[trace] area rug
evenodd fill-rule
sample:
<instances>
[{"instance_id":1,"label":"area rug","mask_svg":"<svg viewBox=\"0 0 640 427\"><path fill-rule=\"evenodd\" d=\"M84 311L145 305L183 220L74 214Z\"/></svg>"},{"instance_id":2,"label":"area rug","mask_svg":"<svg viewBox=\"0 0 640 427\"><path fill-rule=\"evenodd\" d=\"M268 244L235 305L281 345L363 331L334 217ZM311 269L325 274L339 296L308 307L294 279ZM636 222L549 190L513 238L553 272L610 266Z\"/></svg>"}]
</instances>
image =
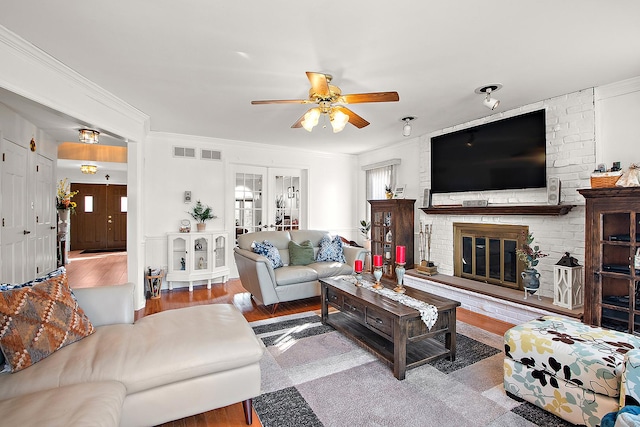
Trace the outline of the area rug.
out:
<instances>
[{"instance_id":1,"label":"area rug","mask_svg":"<svg viewBox=\"0 0 640 427\"><path fill-rule=\"evenodd\" d=\"M265 343L267 350L261 363L262 375L262 394L254 400L254 406L262 425L266 427L419 426L542 426L571 426L561 419L526 402L518 402L506 396L502 385L503 369L502 337L460 322L458 324L456 361L440 359L407 371L405 381L397 380L388 366L329 326L322 325L320 317L310 312L252 323L255 332Z\"/></svg>"}]
</instances>

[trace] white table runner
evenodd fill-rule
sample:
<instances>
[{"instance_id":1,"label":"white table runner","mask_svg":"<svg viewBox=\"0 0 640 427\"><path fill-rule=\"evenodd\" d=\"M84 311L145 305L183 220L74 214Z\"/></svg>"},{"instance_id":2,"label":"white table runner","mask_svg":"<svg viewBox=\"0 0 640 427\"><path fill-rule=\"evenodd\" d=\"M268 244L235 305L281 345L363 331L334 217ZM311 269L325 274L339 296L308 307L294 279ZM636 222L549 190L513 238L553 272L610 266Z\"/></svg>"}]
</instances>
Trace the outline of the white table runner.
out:
<instances>
[{"instance_id":1,"label":"white table runner","mask_svg":"<svg viewBox=\"0 0 640 427\"><path fill-rule=\"evenodd\" d=\"M391 289L386 288L378 289L374 288L374 283L364 280L361 280L362 287L370 290L407 306L415 309L420 312L421 318L430 331L432 327L436 322L438 317L438 312L436 307L432 305L401 293L396 292ZM338 276L338 278L353 284L356 285L357 280L353 275L344 275L342 276Z\"/></svg>"}]
</instances>

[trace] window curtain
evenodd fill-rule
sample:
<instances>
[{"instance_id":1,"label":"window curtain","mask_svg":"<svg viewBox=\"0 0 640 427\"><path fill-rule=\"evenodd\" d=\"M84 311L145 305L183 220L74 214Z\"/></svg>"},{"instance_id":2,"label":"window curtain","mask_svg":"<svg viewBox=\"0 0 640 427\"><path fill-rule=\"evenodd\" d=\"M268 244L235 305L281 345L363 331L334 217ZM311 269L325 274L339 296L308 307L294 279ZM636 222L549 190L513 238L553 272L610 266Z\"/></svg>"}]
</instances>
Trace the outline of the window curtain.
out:
<instances>
[{"instance_id":1,"label":"window curtain","mask_svg":"<svg viewBox=\"0 0 640 427\"><path fill-rule=\"evenodd\" d=\"M389 165L366 170L366 194L367 200L377 200L386 198L385 191L386 186L390 186L393 191L395 183L395 165Z\"/></svg>"}]
</instances>

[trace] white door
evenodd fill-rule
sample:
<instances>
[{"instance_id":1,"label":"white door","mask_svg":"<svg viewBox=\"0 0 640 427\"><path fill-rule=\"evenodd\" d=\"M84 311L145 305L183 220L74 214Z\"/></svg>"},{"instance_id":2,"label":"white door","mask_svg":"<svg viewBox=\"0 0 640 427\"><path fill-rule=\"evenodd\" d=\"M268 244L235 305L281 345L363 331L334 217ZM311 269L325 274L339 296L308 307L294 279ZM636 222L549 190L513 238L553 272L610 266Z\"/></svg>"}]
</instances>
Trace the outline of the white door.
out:
<instances>
[{"instance_id":1,"label":"white door","mask_svg":"<svg viewBox=\"0 0 640 427\"><path fill-rule=\"evenodd\" d=\"M0 235L1 249L1 258L0 281L8 283L20 283L33 278L28 269L28 235L36 231L29 228L29 219L27 201L27 149L5 139L0 139L0 149L2 153L1 176L2 206L1 204L2 226Z\"/></svg>"},{"instance_id":2,"label":"white door","mask_svg":"<svg viewBox=\"0 0 640 427\"><path fill-rule=\"evenodd\" d=\"M55 197L56 191L53 167L53 160L47 158L38 154L37 159L36 172L35 211L36 231L35 235L36 255L36 274L41 275L55 269L57 264L56 253L56 239L57 221L55 205Z\"/></svg>"}]
</instances>

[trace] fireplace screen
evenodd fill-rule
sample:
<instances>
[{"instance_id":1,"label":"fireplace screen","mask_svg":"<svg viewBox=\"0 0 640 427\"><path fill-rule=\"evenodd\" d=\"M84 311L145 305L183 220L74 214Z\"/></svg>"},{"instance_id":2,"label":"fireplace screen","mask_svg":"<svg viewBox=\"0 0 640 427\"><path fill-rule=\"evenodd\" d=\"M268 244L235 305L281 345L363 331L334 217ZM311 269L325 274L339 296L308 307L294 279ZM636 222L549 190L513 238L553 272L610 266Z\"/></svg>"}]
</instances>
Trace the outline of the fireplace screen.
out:
<instances>
[{"instance_id":1,"label":"fireplace screen","mask_svg":"<svg viewBox=\"0 0 640 427\"><path fill-rule=\"evenodd\" d=\"M456 258L454 264L454 275L497 285L521 289L521 284L519 265L516 250L521 245L529 227L524 226L481 224L454 223L454 230L455 241L454 246L454 253Z\"/></svg>"}]
</instances>

